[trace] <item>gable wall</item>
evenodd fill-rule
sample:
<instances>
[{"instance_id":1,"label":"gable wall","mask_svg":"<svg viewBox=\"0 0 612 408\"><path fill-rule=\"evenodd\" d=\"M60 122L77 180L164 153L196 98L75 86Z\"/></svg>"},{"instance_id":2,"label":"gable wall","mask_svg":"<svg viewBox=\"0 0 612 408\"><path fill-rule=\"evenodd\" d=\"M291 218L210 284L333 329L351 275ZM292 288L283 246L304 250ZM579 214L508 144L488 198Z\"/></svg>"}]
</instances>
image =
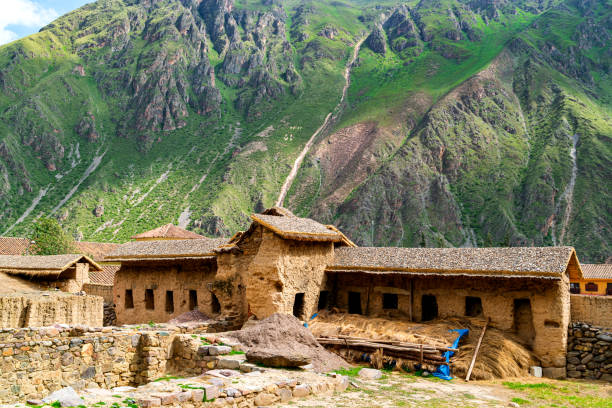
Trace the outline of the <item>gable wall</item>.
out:
<instances>
[{"instance_id":1,"label":"gable wall","mask_svg":"<svg viewBox=\"0 0 612 408\"><path fill-rule=\"evenodd\" d=\"M302 319L310 317L316 310L316 304L320 289L323 284L325 267L330 263L333 257L333 244L321 242L284 240L272 232L260 226L256 226L253 236L260 240L260 244L243 271L246 283L246 300L250 308L251 313L260 319L267 317L274 313L283 313L292 314L296 293L304 293L304 303Z\"/></svg>"}]
</instances>

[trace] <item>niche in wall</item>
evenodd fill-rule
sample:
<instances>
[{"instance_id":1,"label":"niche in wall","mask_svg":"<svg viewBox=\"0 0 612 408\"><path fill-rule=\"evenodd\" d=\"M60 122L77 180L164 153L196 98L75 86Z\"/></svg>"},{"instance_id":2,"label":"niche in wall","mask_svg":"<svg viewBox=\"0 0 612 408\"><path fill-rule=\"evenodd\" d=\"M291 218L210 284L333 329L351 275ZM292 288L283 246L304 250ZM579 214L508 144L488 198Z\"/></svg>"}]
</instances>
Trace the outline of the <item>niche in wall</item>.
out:
<instances>
[{"instance_id":1,"label":"niche in wall","mask_svg":"<svg viewBox=\"0 0 612 408\"><path fill-rule=\"evenodd\" d=\"M146 289L145 292L145 308L149 310L154 310L155 308L154 293L153 289Z\"/></svg>"}]
</instances>

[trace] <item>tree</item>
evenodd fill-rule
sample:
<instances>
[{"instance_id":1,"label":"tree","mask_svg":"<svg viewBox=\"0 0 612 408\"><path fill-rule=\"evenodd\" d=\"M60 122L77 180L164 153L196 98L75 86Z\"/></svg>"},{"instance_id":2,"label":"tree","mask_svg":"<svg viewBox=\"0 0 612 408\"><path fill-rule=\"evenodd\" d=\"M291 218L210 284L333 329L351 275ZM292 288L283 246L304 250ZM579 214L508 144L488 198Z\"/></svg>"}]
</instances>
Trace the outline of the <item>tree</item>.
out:
<instances>
[{"instance_id":1,"label":"tree","mask_svg":"<svg viewBox=\"0 0 612 408\"><path fill-rule=\"evenodd\" d=\"M74 252L74 248L72 244L72 240L68 234L64 231L56 219L52 218L40 218L34 225L34 231L31 239L34 241L34 252L38 255L49 255L64 254Z\"/></svg>"}]
</instances>

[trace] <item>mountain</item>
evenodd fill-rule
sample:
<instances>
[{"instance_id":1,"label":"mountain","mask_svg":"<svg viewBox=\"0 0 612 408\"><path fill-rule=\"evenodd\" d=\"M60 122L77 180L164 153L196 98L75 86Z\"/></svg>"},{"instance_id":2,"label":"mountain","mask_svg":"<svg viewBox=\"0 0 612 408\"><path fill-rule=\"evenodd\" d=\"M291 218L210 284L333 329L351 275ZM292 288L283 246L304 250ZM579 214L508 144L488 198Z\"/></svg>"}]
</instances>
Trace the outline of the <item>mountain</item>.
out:
<instances>
[{"instance_id":1,"label":"mountain","mask_svg":"<svg viewBox=\"0 0 612 408\"><path fill-rule=\"evenodd\" d=\"M54 215L76 239L122 242L134 233L172 222L209 236L227 236L249 224L249 214L279 202L301 215L337 225L359 245L437 246L574 245L583 261L602 262L612 257L612 2L604 0L431 0L399 2L355 0L98 0L61 17L35 34L0 48L0 233L23 236L40 215Z\"/></svg>"}]
</instances>

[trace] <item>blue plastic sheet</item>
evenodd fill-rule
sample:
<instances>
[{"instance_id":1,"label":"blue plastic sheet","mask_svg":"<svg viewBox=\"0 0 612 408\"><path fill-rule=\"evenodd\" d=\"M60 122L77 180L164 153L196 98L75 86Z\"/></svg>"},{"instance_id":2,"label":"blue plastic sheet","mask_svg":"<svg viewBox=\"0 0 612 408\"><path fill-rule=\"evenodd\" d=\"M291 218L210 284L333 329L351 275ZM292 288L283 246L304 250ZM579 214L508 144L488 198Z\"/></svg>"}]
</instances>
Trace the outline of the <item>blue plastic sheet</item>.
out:
<instances>
[{"instance_id":1,"label":"blue plastic sheet","mask_svg":"<svg viewBox=\"0 0 612 408\"><path fill-rule=\"evenodd\" d=\"M453 378L450 374L450 368L448 364L445 364L438 366L436 371L433 376L446 380L450 380ZM457 338L455 339L450 348L456 349L457 348L462 337L470 331L467 329L454 329L449 332L457 332L458 334ZM443 355L447 363L451 362L450 361L450 357L455 353L451 351L446 351Z\"/></svg>"}]
</instances>

